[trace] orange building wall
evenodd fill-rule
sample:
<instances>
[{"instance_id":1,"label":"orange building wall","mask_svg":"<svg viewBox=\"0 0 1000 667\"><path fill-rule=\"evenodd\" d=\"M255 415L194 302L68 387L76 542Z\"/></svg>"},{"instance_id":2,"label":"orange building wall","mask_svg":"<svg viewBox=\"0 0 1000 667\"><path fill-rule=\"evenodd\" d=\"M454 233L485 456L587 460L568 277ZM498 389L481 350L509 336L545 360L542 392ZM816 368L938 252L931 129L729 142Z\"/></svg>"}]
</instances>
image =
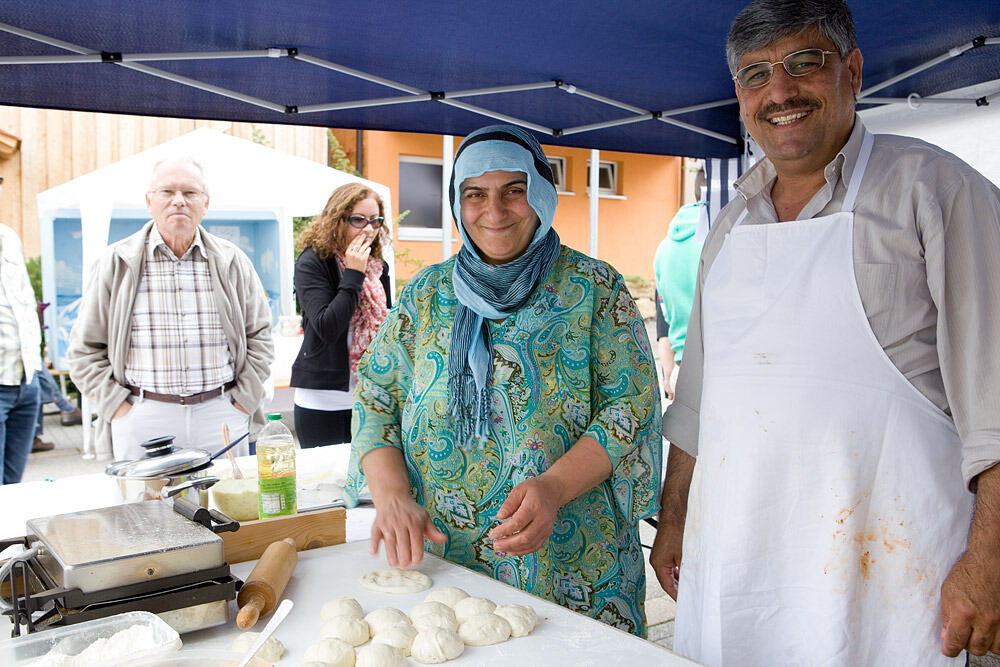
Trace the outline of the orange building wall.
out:
<instances>
[{"instance_id":1,"label":"orange building wall","mask_svg":"<svg viewBox=\"0 0 1000 667\"><path fill-rule=\"evenodd\" d=\"M666 233L668 223L681 204L681 157L609 152L600 152L600 160L618 162L619 192L624 199L601 198L599 205L598 257L610 263L624 275L637 275L649 279L653 277L652 263L656 248ZM363 171L366 178L388 185L393 193L392 210L399 215L399 156L441 158L442 138L438 135L393 132L365 131L363 142ZM589 150L543 145L546 155L566 157L567 189L573 193L559 196L554 226L564 244L585 253L589 251L589 199L587 192ZM423 266L440 262L442 258L440 241L399 241L394 231L394 245L398 259L396 269L398 279L405 281ZM453 229L452 253L460 248L457 230ZM460 138L455 137L454 149L460 144Z\"/></svg>"}]
</instances>

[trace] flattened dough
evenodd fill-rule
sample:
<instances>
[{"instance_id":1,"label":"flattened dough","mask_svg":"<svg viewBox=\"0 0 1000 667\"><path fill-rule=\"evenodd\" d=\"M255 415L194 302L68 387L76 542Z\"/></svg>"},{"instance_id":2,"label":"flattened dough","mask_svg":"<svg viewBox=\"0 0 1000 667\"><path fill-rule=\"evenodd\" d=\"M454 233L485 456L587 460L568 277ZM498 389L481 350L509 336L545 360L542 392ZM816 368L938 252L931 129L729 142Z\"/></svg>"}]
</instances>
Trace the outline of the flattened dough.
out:
<instances>
[{"instance_id":1,"label":"flattened dough","mask_svg":"<svg viewBox=\"0 0 1000 667\"><path fill-rule=\"evenodd\" d=\"M410 624L410 619L405 613L398 609L390 607L385 607L372 611L363 618L368 624L372 637L389 628L398 623Z\"/></svg>"},{"instance_id":2,"label":"flattened dough","mask_svg":"<svg viewBox=\"0 0 1000 667\"><path fill-rule=\"evenodd\" d=\"M355 667L355 653L352 645L338 638L328 637L310 645L306 650L304 658L307 662L312 661L324 664L330 667Z\"/></svg>"},{"instance_id":3,"label":"flattened dough","mask_svg":"<svg viewBox=\"0 0 1000 667\"><path fill-rule=\"evenodd\" d=\"M456 587L443 587L445 588L436 589L430 592L425 599L425 603L434 601L441 602L453 608L456 603L462 599L470 597L468 593L461 589Z\"/></svg>"},{"instance_id":4,"label":"flattened dough","mask_svg":"<svg viewBox=\"0 0 1000 667\"><path fill-rule=\"evenodd\" d=\"M412 609L410 613L410 620L415 628L422 630L437 627L447 629L456 633L458 629L458 622L454 610L444 602L430 601L421 603Z\"/></svg>"},{"instance_id":5,"label":"flattened dough","mask_svg":"<svg viewBox=\"0 0 1000 667\"><path fill-rule=\"evenodd\" d=\"M320 613L321 619L325 622L336 616L349 616L357 618L364 618L363 608L356 599L348 597L342 597L329 600L323 604Z\"/></svg>"},{"instance_id":6,"label":"flattened dough","mask_svg":"<svg viewBox=\"0 0 1000 667\"><path fill-rule=\"evenodd\" d=\"M411 647L411 655L414 660L423 664L439 664L458 657L464 652L464 644L462 640L456 633L440 628L431 628L418 633Z\"/></svg>"},{"instance_id":7,"label":"flattened dough","mask_svg":"<svg viewBox=\"0 0 1000 667\"><path fill-rule=\"evenodd\" d=\"M349 616L337 616L332 618L323 625L320 633L322 638L333 637L344 641L353 646L359 646L367 642L370 636L369 626L365 620Z\"/></svg>"},{"instance_id":8,"label":"flattened dough","mask_svg":"<svg viewBox=\"0 0 1000 667\"><path fill-rule=\"evenodd\" d=\"M399 649L389 645L380 643L373 643L358 649L357 654L356 667L406 667L407 661Z\"/></svg>"},{"instance_id":9,"label":"flattened dough","mask_svg":"<svg viewBox=\"0 0 1000 667\"><path fill-rule=\"evenodd\" d=\"M454 609L457 620L461 624L477 614L490 613L496 608L496 604L487 599L483 598L468 597L457 602Z\"/></svg>"},{"instance_id":10,"label":"flattened dough","mask_svg":"<svg viewBox=\"0 0 1000 667\"><path fill-rule=\"evenodd\" d=\"M510 638L511 626L506 619L493 613L483 613L472 617L461 624L459 630L459 635L465 644L472 646L486 646L503 642Z\"/></svg>"},{"instance_id":11,"label":"flattened dough","mask_svg":"<svg viewBox=\"0 0 1000 667\"><path fill-rule=\"evenodd\" d=\"M537 614L531 606L511 604L498 606L493 613L506 619L511 624L511 637L517 638L527 636L537 626L538 622Z\"/></svg>"},{"instance_id":12,"label":"flattened dough","mask_svg":"<svg viewBox=\"0 0 1000 667\"><path fill-rule=\"evenodd\" d=\"M413 594L429 589L432 583L431 579L426 575L416 570L406 570L395 568L370 572L361 576L359 584L364 588L373 592L397 594Z\"/></svg>"},{"instance_id":13,"label":"flattened dough","mask_svg":"<svg viewBox=\"0 0 1000 667\"><path fill-rule=\"evenodd\" d=\"M272 634L257 651L255 655L263 660L267 662L277 662L284 654L285 650L284 645L276 638ZM238 636L232 643L231 650L241 654L246 654L257 640L260 634L259 632L244 632Z\"/></svg>"}]
</instances>

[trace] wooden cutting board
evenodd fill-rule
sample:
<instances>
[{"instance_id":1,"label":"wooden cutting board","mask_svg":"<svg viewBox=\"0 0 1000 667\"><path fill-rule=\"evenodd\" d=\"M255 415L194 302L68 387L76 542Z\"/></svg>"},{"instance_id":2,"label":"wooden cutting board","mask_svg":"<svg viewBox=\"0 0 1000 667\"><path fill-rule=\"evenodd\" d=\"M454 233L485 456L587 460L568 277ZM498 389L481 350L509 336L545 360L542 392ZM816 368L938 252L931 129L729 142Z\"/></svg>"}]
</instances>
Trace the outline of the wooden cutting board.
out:
<instances>
[{"instance_id":1,"label":"wooden cutting board","mask_svg":"<svg viewBox=\"0 0 1000 667\"><path fill-rule=\"evenodd\" d=\"M305 512L293 515L242 522L238 531L218 534L223 539L226 562L232 564L258 559L266 548L272 543L290 537L295 541L296 549L300 551L345 543L346 529L346 509L338 507Z\"/></svg>"}]
</instances>

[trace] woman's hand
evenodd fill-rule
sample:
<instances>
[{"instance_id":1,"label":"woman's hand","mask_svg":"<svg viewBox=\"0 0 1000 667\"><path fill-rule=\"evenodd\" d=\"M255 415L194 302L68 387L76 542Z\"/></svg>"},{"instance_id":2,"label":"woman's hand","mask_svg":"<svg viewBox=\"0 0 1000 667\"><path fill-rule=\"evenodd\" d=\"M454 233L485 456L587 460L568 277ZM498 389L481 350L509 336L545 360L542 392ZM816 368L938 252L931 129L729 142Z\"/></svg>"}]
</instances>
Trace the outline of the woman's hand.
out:
<instances>
[{"instance_id":1,"label":"woman's hand","mask_svg":"<svg viewBox=\"0 0 1000 667\"><path fill-rule=\"evenodd\" d=\"M391 567L403 567L421 562L423 552L423 541L425 537L433 542L445 543L447 536L435 527L426 510L413 500L408 492L390 497L382 497L376 504L376 516L372 526L370 542L370 552L373 556L378 552L379 544L384 541L386 560Z\"/></svg>"},{"instance_id":2,"label":"woman's hand","mask_svg":"<svg viewBox=\"0 0 1000 667\"><path fill-rule=\"evenodd\" d=\"M515 486L497 513L497 518L505 521L490 531L489 537L494 539L493 550L514 555L524 555L537 552L553 532L556 514L560 506L564 491L560 482L555 477L548 477L544 474L525 481Z\"/></svg>"},{"instance_id":3,"label":"woman's hand","mask_svg":"<svg viewBox=\"0 0 1000 667\"><path fill-rule=\"evenodd\" d=\"M373 555L378 552L379 544L384 541L387 563L393 567L403 567L421 562L424 537L436 543L445 543L448 537L434 526L426 510L415 501L410 494L410 485L401 449L390 446L385 446L372 449L360 461L376 508L376 517L372 526L369 551Z\"/></svg>"},{"instance_id":4,"label":"woman's hand","mask_svg":"<svg viewBox=\"0 0 1000 667\"><path fill-rule=\"evenodd\" d=\"M555 461L549 469L539 476L527 480L515 486L497 513L497 519L506 521L493 529L488 536L494 540L493 550L516 555L523 555L536 552L551 535L559 508L605 480L612 472L611 462L604 448L590 436L582 436L568 451Z\"/></svg>"},{"instance_id":5,"label":"woman's hand","mask_svg":"<svg viewBox=\"0 0 1000 667\"><path fill-rule=\"evenodd\" d=\"M348 245L345 251L345 266L365 274L367 264L375 234L371 227L365 227Z\"/></svg>"}]
</instances>

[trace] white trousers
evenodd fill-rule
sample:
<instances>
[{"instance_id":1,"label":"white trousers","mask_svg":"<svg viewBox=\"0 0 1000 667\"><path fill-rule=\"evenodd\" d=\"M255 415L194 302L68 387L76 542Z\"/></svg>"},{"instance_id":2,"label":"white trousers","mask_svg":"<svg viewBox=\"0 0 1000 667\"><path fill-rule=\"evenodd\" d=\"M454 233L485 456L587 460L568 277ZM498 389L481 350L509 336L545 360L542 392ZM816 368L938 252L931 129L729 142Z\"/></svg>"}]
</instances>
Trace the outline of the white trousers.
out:
<instances>
[{"instance_id":1,"label":"white trousers","mask_svg":"<svg viewBox=\"0 0 1000 667\"><path fill-rule=\"evenodd\" d=\"M127 414L111 422L113 455L116 460L141 458L145 454L141 444L149 439L166 435L175 435L174 445L178 447L204 449L214 454L224 447L222 426L228 423L231 442L248 431L250 417L235 407L227 391L218 397L193 405L182 405L162 402L131 396L132 408ZM240 444L233 448L234 455L240 456L249 454L248 440L244 439Z\"/></svg>"}]
</instances>

